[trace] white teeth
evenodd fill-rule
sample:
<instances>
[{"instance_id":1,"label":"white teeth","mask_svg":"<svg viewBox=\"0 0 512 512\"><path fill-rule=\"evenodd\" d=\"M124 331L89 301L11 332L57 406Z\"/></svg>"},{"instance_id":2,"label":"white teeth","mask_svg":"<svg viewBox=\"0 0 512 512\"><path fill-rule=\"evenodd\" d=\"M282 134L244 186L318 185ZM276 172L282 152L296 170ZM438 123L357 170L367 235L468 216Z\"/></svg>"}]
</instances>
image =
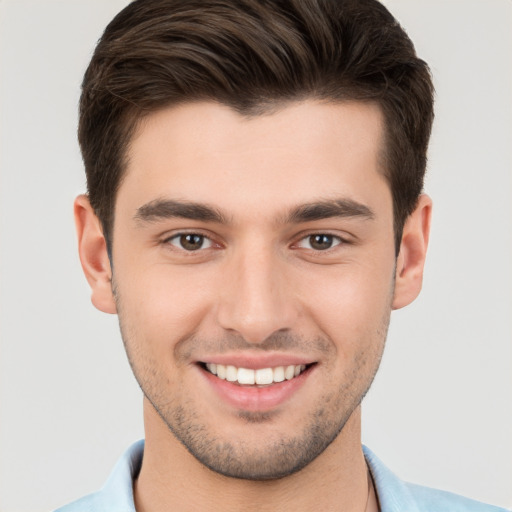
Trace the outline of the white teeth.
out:
<instances>
[{"instance_id":1,"label":"white teeth","mask_svg":"<svg viewBox=\"0 0 512 512\"><path fill-rule=\"evenodd\" d=\"M294 377L295 367L294 365L290 365L285 368L284 375L286 380L290 380Z\"/></svg>"},{"instance_id":2,"label":"white teeth","mask_svg":"<svg viewBox=\"0 0 512 512\"><path fill-rule=\"evenodd\" d=\"M273 373L273 378L274 382L281 382L285 380L285 374L283 365L278 367L274 368Z\"/></svg>"},{"instance_id":3,"label":"white teeth","mask_svg":"<svg viewBox=\"0 0 512 512\"><path fill-rule=\"evenodd\" d=\"M256 384L261 385L267 385L272 383L273 381L273 372L272 368L263 368L265 369L260 369L256 370L255 375L255 380Z\"/></svg>"},{"instance_id":4,"label":"white teeth","mask_svg":"<svg viewBox=\"0 0 512 512\"><path fill-rule=\"evenodd\" d=\"M217 364L217 376L221 379L225 379L226 377L226 367L223 365Z\"/></svg>"},{"instance_id":5,"label":"white teeth","mask_svg":"<svg viewBox=\"0 0 512 512\"><path fill-rule=\"evenodd\" d=\"M217 365L214 363L207 363L206 366L207 368L212 374L217 375Z\"/></svg>"},{"instance_id":6,"label":"white teeth","mask_svg":"<svg viewBox=\"0 0 512 512\"><path fill-rule=\"evenodd\" d=\"M226 366L226 380L232 382L238 381L237 380L237 368L231 365L227 365L229 366Z\"/></svg>"},{"instance_id":7,"label":"white teeth","mask_svg":"<svg viewBox=\"0 0 512 512\"><path fill-rule=\"evenodd\" d=\"M237 379L240 384L247 384L251 385L255 383L255 370L242 368L238 368L237 376L238 378Z\"/></svg>"},{"instance_id":8,"label":"white teeth","mask_svg":"<svg viewBox=\"0 0 512 512\"><path fill-rule=\"evenodd\" d=\"M244 368L238 368L232 365L224 365L212 363L206 363L206 367L210 373L216 375L221 379L231 382L237 382L244 385L269 385L273 383L277 383L292 379L297 376L306 369L306 365L296 365L280 366L273 368L265 368L256 370Z\"/></svg>"}]
</instances>

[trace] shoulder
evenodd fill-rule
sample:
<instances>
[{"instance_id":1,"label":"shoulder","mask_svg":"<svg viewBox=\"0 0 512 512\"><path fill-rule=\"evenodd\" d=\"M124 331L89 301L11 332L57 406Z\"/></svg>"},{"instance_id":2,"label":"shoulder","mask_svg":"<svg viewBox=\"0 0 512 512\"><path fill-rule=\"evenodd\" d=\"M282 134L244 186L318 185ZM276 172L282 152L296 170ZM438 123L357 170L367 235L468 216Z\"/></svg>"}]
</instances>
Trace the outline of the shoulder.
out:
<instances>
[{"instance_id":1,"label":"shoulder","mask_svg":"<svg viewBox=\"0 0 512 512\"><path fill-rule=\"evenodd\" d=\"M144 441L139 441L134 444L124 453L115 466L103 488L96 492L86 496L54 511L55 512L135 512L133 493L133 482L137 478L142 462L144 445Z\"/></svg>"},{"instance_id":2,"label":"shoulder","mask_svg":"<svg viewBox=\"0 0 512 512\"><path fill-rule=\"evenodd\" d=\"M103 500L101 496L101 491L88 495L84 497L55 510L54 512L97 512L102 510L103 504Z\"/></svg>"},{"instance_id":3,"label":"shoulder","mask_svg":"<svg viewBox=\"0 0 512 512\"><path fill-rule=\"evenodd\" d=\"M400 479L372 452L367 447L363 447L364 454L374 482L381 512L507 512L505 509L486 504L448 492L405 482Z\"/></svg>"},{"instance_id":4,"label":"shoulder","mask_svg":"<svg viewBox=\"0 0 512 512\"><path fill-rule=\"evenodd\" d=\"M405 485L417 504L420 512L429 512L433 511L438 512L507 512L505 509L487 504L464 497L453 493L409 483L405 483Z\"/></svg>"}]
</instances>

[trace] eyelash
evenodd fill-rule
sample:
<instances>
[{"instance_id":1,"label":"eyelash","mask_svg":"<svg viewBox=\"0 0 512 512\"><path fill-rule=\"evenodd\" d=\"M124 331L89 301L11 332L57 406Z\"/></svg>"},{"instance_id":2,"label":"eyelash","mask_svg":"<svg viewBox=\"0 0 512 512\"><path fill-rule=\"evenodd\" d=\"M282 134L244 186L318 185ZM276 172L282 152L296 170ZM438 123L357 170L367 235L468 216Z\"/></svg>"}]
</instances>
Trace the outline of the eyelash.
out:
<instances>
[{"instance_id":1,"label":"eyelash","mask_svg":"<svg viewBox=\"0 0 512 512\"><path fill-rule=\"evenodd\" d=\"M162 244L170 245L186 253L192 254L201 252L208 249L214 248L215 246L220 247L220 244L216 244L211 237L199 232L180 232L164 239ZM345 239L337 235L323 232L314 232L306 235L300 238L297 242L292 245L292 248L302 248L319 254L329 252L339 246L350 243ZM311 242L315 237L318 238L323 237L331 240L331 244L329 247L322 249L311 247ZM185 237L195 237L200 238L201 246L196 249L188 249L184 247ZM302 243L309 243L309 247L304 247ZM208 243L206 247L204 247L204 242ZM173 243L174 240L178 243Z\"/></svg>"},{"instance_id":2,"label":"eyelash","mask_svg":"<svg viewBox=\"0 0 512 512\"><path fill-rule=\"evenodd\" d=\"M318 232L320 233L312 233L305 236L300 239L298 243L295 244L296 247L302 248L313 251L316 253L324 253L336 248L337 246L348 243L346 240L339 236L328 233ZM316 249L310 246L313 238L326 238L330 239L332 243L329 247L322 249ZM305 242L309 242L310 247L304 247L300 245Z\"/></svg>"},{"instance_id":3,"label":"eyelash","mask_svg":"<svg viewBox=\"0 0 512 512\"><path fill-rule=\"evenodd\" d=\"M199 232L180 232L169 237L162 241L164 242L162 243L171 245L179 250L189 253L194 253L199 252L206 249L212 248L215 244L212 239L208 236ZM201 238L201 247L194 249L186 249L183 244L185 237L194 237ZM203 247L204 242L208 243L208 247ZM178 243L176 244L172 243L175 239Z\"/></svg>"}]
</instances>

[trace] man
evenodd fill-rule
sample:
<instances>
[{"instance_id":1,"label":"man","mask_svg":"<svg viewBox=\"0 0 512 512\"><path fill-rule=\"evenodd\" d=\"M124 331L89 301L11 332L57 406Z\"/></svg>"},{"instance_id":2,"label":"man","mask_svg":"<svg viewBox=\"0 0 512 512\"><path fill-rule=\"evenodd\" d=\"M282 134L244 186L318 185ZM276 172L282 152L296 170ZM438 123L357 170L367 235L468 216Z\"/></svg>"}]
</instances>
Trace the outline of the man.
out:
<instances>
[{"instance_id":1,"label":"man","mask_svg":"<svg viewBox=\"0 0 512 512\"><path fill-rule=\"evenodd\" d=\"M391 312L412 302L420 291L430 225L431 201L422 191L428 141L433 117L433 90L427 65L416 56L411 42L386 9L375 1L189 1L139 0L129 5L108 25L85 75L80 110L79 137L88 180L88 195L77 198L75 210L81 260L97 309L118 315L129 362L144 394L145 444L135 444L119 463L103 490L61 510L334 510L357 511L498 510L460 497L400 482L370 451L360 446L360 404L378 369Z\"/></svg>"}]
</instances>

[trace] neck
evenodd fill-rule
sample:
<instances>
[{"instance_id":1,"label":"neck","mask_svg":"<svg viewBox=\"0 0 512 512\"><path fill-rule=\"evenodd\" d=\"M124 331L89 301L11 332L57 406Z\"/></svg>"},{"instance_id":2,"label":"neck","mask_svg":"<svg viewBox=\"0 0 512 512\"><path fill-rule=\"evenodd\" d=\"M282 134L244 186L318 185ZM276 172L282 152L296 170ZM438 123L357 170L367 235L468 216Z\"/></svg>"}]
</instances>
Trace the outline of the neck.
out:
<instances>
[{"instance_id":1,"label":"neck","mask_svg":"<svg viewBox=\"0 0 512 512\"><path fill-rule=\"evenodd\" d=\"M151 405L145 402L144 413L146 432L146 440L142 468L134 486L135 505L138 512L156 512L162 510L203 510L225 512L251 511L265 512L325 510L342 510L346 512L364 512L368 494L367 471L361 447L360 432L360 408L356 409L339 435L328 448L307 466L298 472L278 480L264 481L252 481L226 477L208 469L194 458L170 432Z\"/></svg>"}]
</instances>

